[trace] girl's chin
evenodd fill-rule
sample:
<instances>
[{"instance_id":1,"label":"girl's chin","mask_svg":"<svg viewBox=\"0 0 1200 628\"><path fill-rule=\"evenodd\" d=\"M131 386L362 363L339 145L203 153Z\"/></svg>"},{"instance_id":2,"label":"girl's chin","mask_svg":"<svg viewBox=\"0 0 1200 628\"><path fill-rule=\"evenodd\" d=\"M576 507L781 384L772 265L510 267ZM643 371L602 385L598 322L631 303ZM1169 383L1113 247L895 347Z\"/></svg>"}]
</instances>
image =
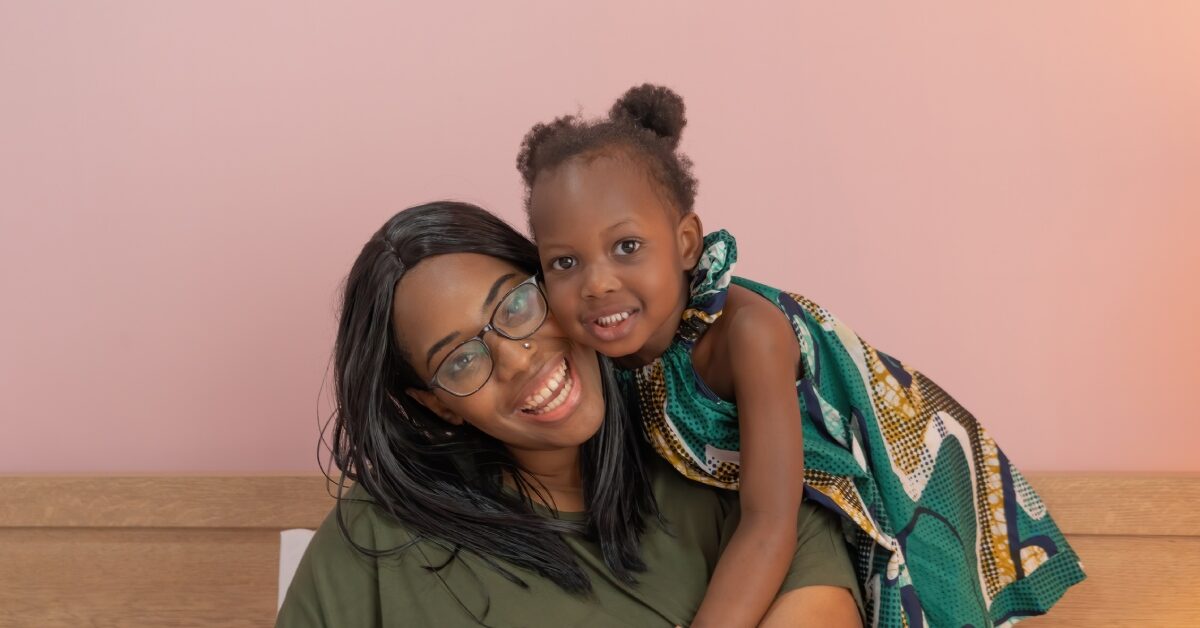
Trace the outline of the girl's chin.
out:
<instances>
[{"instance_id":1,"label":"girl's chin","mask_svg":"<svg viewBox=\"0 0 1200 628\"><path fill-rule=\"evenodd\" d=\"M585 345L590 349L607 357L615 359L624 357L636 352L641 347L638 341L634 338L626 336L615 340L603 340L584 332Z\"/></svg>"},{"instance_id":2,"label":"girl's chin","mask_svg":"<svg viewBox=\"0 0 1200 628\"><path fill-rule=\"evenodd\" d=\"M597 347L597 351L614 360L617 364L623 368L632 368L646 364L650 361L639 357L638 353L644 349L644 343L636 342L623 342L619 343L613 343L602 348Z\"/></svg>"}]
</instances>

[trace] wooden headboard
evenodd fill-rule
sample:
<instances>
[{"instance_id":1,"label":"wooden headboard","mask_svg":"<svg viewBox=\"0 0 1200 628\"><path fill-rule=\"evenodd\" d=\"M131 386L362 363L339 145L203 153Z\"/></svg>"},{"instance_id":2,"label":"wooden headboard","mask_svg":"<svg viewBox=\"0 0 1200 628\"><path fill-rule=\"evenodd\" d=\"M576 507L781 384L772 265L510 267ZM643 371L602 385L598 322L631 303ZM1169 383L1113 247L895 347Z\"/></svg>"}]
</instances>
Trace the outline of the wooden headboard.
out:
<instances>
[{"instance_id":1,"label":"wooden headboard","mask_svg":"<svg viewBox=\"0 0 1200 628\"><path fill-rule=\"evenodd\" d=\"M275 612L280 529L316 527L333 505L322 476L263 476L130 476L112 477L0 476L0 627L75 628L81 626L170 628L184 626L271 627ZM1070 591L1050 615L1028 621L1027 626L1200 626L1200 474L1041 473L1030 477L1082 558L1089 579Z\"/></svg>"}]
</instances>

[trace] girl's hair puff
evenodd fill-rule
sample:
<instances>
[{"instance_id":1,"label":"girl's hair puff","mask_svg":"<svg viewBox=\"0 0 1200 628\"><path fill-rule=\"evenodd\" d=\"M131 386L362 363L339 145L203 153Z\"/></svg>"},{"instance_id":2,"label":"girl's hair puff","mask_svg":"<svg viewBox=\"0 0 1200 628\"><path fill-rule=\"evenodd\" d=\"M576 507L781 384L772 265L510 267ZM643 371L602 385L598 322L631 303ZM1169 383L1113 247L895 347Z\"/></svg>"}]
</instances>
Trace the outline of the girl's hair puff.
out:
<instances>
[{"instance_id":1,"label":"girl's hair puff","mask_svg":"<svg viewBox=\"0 0 1200 628\"><path fill-rule=\"evenodd\" d=\"M611 148L622 148L647 167L648 172L680 213L692 212L698 184L691 171L692 163L688 157L677 150L686 121L683 99L668 87L644 84L630 89L614 103L607 118L585 119L578 116L562 116L548 123L538 123L532 127L523 140L517 159L517 167L526 185L526 207L528 211L533 186L539 173L552 169L575 157Z\"/></svg>"}]
</instances>

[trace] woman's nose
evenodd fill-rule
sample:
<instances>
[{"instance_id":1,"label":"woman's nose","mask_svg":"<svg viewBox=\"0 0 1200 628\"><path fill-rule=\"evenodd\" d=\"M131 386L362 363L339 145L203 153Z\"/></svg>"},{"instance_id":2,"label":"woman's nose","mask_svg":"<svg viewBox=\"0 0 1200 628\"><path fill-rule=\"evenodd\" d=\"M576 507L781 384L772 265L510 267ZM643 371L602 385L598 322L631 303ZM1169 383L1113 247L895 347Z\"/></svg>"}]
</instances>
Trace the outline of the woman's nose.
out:
<instances>
[{"instance_id":1,"label":"woman's nose","mask_svg":"<svg viewBox=\"0 0 1200 628\"><path fill-rule=\"evenodd\" d=\"M527 372L532 366L532 357L535 352L534 342L532 338L520 340L511 340L494 333L487 341L494 360L494 376L501 381L511 380L515 375Z\"/></svg>"}]
</instances>

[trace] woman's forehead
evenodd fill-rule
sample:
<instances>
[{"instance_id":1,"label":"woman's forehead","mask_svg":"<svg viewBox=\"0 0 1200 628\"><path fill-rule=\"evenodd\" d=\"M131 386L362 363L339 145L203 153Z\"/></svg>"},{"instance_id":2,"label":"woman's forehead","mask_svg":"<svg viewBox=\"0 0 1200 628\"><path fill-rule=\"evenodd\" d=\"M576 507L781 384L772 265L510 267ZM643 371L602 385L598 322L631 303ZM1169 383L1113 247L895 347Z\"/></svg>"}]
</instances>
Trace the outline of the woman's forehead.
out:
<instances>
[{"instance_id":1,"label":"woman's forehead","mask_svg":"<svg viewBox=\"0 0 1200 628\"><path fill-rule=\"evenodd\" d=\"M406 272L397 284L393 297L392 318L399 340L411 351L418 352L448 333L485 324L490 311L487 305L490 296L493 303L499 295L496 288L516 283L525 277L521 270L509 262L487 255L468 253L454 253L427 258Z\"/></svg>"}]
</instances>

